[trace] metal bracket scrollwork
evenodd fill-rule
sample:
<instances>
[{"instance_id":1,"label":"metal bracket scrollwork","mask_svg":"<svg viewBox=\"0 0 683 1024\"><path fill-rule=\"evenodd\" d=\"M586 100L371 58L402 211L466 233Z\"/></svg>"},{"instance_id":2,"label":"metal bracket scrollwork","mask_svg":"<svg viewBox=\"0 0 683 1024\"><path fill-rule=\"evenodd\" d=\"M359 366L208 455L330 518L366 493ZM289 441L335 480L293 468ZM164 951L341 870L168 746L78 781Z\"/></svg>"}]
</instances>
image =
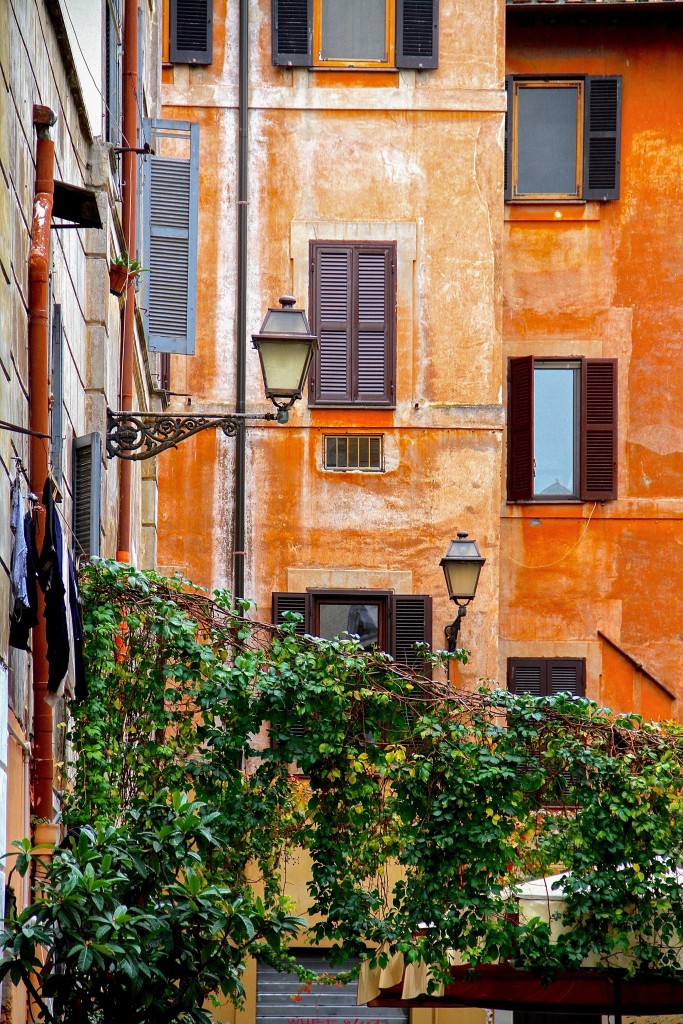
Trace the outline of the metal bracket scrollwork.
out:
<instances>
[{"instance_id":1,"label":"metal bracket scrollwork","mask_svg":"<svg viewBox=\"0 0 683 1024\"><path fill-rule=\"evenodd\" d=\"M176 448L180 442L193 435L210 428L220 428L226 436L236 436L240 426L244 426L246 420L253 419L268 421L278 419L277 414L267 413L259 415L239 414L217 415L180 415L137 412L114 412L108 409L106 446L108 458L118 457L126 460L139 461L149 459L170 448Z\"/></svg>"}]
</instances>

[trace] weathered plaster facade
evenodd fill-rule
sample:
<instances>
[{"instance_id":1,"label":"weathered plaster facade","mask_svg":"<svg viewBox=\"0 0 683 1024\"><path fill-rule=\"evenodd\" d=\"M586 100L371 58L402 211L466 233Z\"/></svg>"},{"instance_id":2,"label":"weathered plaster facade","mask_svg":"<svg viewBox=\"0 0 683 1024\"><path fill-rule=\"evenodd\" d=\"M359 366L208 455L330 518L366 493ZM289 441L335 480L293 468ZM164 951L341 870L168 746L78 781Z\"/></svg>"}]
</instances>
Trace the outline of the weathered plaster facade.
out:
<instances>
[{"instance_id":1,"label":"weathered plaster facade","mask_svg":"<svg viewBox=\"0 0 683 1024\"><path fill-rule=\"evenodd\" d=\"M633 709L650 718L681 718L683 652L680 545L683 541L683 383L678 356L683 329L681 236L682 232L683 110L674 87L681 61L682 8L649 2L645 9L569 11L536 5L523 11L517 3L507 16L507 74L622 75L621 196L614 202L507 204L503 266L505 356L581 356L618 358L618 500L594 504L502 504L499 678L505 679L506 657L586 657L587 695L619 711Z\"/></svg>"},{"instance_id":2,"label":"weathered plaster facade","mask_svg":"<svg viewBox=\"0 0 683 1024\"><path fill-rule=\"evenodd\" d=\"M28 436L5 425L27 428L30 393L28 354L28 266L33 210L36 140L33 124L33 104L48 105L58 117L52 132L55 143L55 179L96 192L102 230L52 227L50 261L50 312L60 305L63 325L63 414L60 450L63 471L60 515L66 544L79 556L73 540L73 439L96 432L104 436L107 406L119 408L121 307L109 287L109 259L122 250L120 194L109 145L103 141L104 107L102 13L92 5L51 0L0 0L0 419L6 424L0 427L0 830L6 848L31 832L32 699L31 654L8 646L10 599L9 578L12 538L9 525L10 483L17 474L17 458L30 474ZM136 470L134 488L134 559L152 568L156 553L155 481L153 467L142 473ZM159 27L153 5L146 2L140 7L144 65L141 100L153 112L159 98ZM105 460L103 443L100 538L102 555L115 556L118 507L118 466ZM137 340L135 389L138 408L148 408L157 382L158 358L147 355L141 336ZM8 985L4 994L2 1021L21 1022L27 1018L22 993ZM55 729L55 762L63 761L63 732ZM13 883L20 906L28 896L21 879ZM141 488L146 488L146 502L141 501ZM55 722L64 716L58 705ZM54 458L50 470L58 472Z\"/></svg>"}]
</instances>

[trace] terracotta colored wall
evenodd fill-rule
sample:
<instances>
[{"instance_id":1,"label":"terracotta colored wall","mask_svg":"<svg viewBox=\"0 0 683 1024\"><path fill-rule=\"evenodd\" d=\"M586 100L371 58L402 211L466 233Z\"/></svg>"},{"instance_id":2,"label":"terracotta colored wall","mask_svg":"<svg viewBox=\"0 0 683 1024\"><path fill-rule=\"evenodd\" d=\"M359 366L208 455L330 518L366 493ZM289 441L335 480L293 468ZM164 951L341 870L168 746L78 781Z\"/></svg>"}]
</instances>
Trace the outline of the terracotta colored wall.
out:
<instances>
[{"instance_id":1,"label":"terracotta colored wall","mask_svg":"<svg viewBox=\"0 0 683 1024\"><path fill-rule=\"evenodd\" d=\"M607 656L596 632L601 630L678 697L683 696L682 565L679 553L683 538L683 376L679 356L683 322L681 239L683 232L683 108L675 87L682 59L680 13L649 10L644 14L561 17L509 16L506 71L512 74L620 74L623 78L621 199L600 204L507 204L504 259L504 319L505 355L614 357L619 359L619 500L599 505L502 505L501 576L501 673L507 656L586 656L588 694L620 710L633 705L652 717L681 716L677 706L660 690L634 684L632 666L612 650Z\"/></svg>"}]
</instances>

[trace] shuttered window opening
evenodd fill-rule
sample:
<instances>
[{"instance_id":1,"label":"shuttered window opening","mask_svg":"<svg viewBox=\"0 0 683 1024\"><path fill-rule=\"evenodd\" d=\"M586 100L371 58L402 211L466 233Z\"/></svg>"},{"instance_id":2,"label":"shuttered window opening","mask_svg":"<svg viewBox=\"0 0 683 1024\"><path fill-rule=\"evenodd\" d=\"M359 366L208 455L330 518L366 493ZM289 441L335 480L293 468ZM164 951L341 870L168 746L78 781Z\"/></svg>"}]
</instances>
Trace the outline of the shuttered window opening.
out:
<instances>
[{"instance_id":1,"label":"shuttered window opening","mask_svg":"<svg viewBox=\"0 0 683 1024\"><path fill-rule=\"evenodd\" d=\"M354 470L370 472L383 472L383 435L325 435L324 440L324 469L332 471L343 472Z\"/></svg>"},{"instance_id":2,"label":"shuttered window opening","mask_svg":"<svg viewBox=\"0 0 683 1024\"><path fill-rule=\"evenodd\" d=\"M50 358L50 465L53 479L61 493L63 489L62 481L63 473L64 409L63 377L64 363L64 333L61 304L54 304L52 315L52 332Z\"/></svg>"},{"instance_id":3,"label":"shuttered window opening","mask_svg":"<svg viewBox=\"0 0 683 1024\"><path fill-rule=\"evenodd\" d=\"M552 78L537 76L507 76L506 83L508 98L505 144L505 200L541 201L568 198L603 201L619 199L620 185L620 149L622 80L620 76L599 76L580 75Z\"/></svg>"},{"instance_id":4,"label":"shuttered window opening","mask_svg":"<svg viewBox=\"0 0 683 1024\"><path fill-rule=\"evenodd\" d=\"M348 0L272 0L272 60L275 65L312 67L325 65L345 68L375 66L423 70L438 67L438 0L384 0L384 11L376 11L382 0L374 0L372 7L366 11L366 25L376 27L366 38L359 37L358 23L362 24L364 5L350 4Z\"/></svg>"},{"instance_id":5,"label":"shuttered window opening","mask_svg":"<svg viewBox=\"0 0 683 1024\"><path fill-rule=\"evenodd\" d=\"M156 120L145 122L145 137L157 154L149 158L149 165L145 180L145 214L143 260L146 271L143 275L143 303L148 345L151 351L190 355L195 353L199 151L199 126L194 123Z\"/></svg>"},{"instance_id":6,"label":"shuttered window opening","mask_svg":"<svg viewBox=\"0 0 683 1024\"><path fill-rule=\"evenodd\" d=\"M118 0L107 0L105 7L105 19L104 34L105 50L104 95L105 106L104 115L104 124L105 140L115 146L121 146L122 86L121 31L120 6Z\"/></svg>"},{"instance_id":7,"label":"shuttered window opening","mask_svg":"<svg viewBox=\"0 0 683 1024\"><path fill-rule=\"evenodd\" d=\"M509 658L508 663L508 689L517 694L527 693L539 697L556 695L560 693L567 693L577 696L585 696L585 660L564 658L549 659L545 658Z\"/></svg>"},{"instance_id":8,"label":"shuttered window opening","mask_svg":"<svg viewBox=\"0 0 683 1024\"><path fill-rule=\"evenodd\" d=\"M212 0L170 0L169 20L170 24L169 54L171 63L186 63L206 65L212 63L212 39L213 5Z\"/></svg>"},{"instance_id":9,"label":"shuttered window opening","mask_svg":"<svg viewBox=\"0 0 683 1024\"><path fill-rule=\"evenodd\" d=\"M618 408L618 363L614 359L538 360L528 356L508 360L508 422L507 489L508 501L562 501L573 500L596 501L613 500L617 498Z\"/></svg>"},{"instance_id":10,"label":"shuttered window opening","mask_svg":"<svg viewBox=\"0 0 683 1024\"><path fill-rule=\"evenodd\" d=\"M408 1010L398 1007L375 1007L369 1008L357 1006L357 981L341 985L313 985L310 992L304 992L297 975L279 972L267 965L259 963L257 970L257 995L256 1024L377 1024L408 1024ZM334 975L358 965L358 960L350 960L342 965L332 967L326 959L317 951L293 951L297 959L302 965L318 974Z\"/></svg>"},{"instance_id":11,"label":"shuttered window opening","mask_svg":"<svg viewBox=\"0 0 683 1024\"><path fill-rule=\"evenodd\" d=\"M273 622L281 624L287 611L296 612L302 616L296 631L300 634L316 632L316 623L319 619L319 608L334 603L346 610L356 605L361 611L376 604L380 620L376 625L380 644L399 664L403 664L426 676L431 675L431 666L422 659L415 648L415 644L424 643L431 644L432 625L431 612L432 606L431 597L424 595L400 595L385 591L367 590L310 590L304 593L277 592L273 594ZM360 633L361 626L357 625L348 632ZM362 616L355 616L353 622L362 623Z\"/></svg>"},{"instance_id":12,"label":"shuttered window opening","mask_svg":"<svg viewBox=\"0 0 683 1024\"><path fill-rule=\"evenodd\" d=\"M309 380L309 397L311 404L332 406L357 405L386 407L395 405L394 371L395 359L395 244L311 242L310 312L320 347L315 357Z\"/></svg>"},{"instance_id":13,"label":"shuttered window opening","mask_svg":"<svg viewBox=\"0 0 683 1024\"><path fill-rule=\"evenodd\" d=\"M74 552L75 556L89 558L100 554L102 460L101 455L101 436L98 432L75 438L73 450L73 520Z\"/></svg>"}]
</instances>

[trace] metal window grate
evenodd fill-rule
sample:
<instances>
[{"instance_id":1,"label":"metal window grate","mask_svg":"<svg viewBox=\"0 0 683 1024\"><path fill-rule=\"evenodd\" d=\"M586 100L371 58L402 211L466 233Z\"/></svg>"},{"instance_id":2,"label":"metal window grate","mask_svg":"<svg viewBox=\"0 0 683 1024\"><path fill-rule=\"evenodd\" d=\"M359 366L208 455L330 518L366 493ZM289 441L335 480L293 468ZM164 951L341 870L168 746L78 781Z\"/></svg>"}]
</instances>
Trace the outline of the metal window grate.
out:
<instances>
[{"instance_id":1,"label":"metal window grate","mask_svg":"<svg viewBox=\"0 0 683 1024\"><path fill-rule=\"evenodd\" d=\"M357 470L369 472L383 472L383 439L382 435L325 435L324 440L324 470L339 471Z\"/></svg>"}]
</instances>

